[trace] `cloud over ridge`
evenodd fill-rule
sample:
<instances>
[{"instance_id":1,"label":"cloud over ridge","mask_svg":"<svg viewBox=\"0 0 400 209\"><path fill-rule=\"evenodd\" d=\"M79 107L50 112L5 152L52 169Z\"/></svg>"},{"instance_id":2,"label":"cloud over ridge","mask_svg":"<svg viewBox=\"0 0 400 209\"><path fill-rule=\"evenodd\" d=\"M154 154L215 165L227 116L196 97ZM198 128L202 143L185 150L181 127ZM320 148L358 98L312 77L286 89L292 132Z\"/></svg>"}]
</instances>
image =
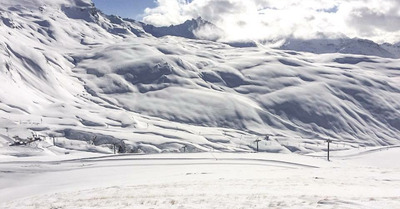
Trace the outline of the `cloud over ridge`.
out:
<instances>
[{"instance_id":1,"label":"cloud over ridge","mask_svg":"<svg viewBox=\"0 0 400 209\"><path fill-rule=\"evenodd\" d=\"M287 0L283 1L265 0L249 0L245 1L235 0L157 0L158 7L146 9L143 18L144 22L160 26L167 26L173 24L179 24L188 19L200 17L212 22L225 31L225 40L252 40L277 39L285 37L304 38L304 39L319 38L357 37L370 39L379 43L388 42L394 43L400 41L400 1L396 0Z\"/></svg>"}]
</instances>

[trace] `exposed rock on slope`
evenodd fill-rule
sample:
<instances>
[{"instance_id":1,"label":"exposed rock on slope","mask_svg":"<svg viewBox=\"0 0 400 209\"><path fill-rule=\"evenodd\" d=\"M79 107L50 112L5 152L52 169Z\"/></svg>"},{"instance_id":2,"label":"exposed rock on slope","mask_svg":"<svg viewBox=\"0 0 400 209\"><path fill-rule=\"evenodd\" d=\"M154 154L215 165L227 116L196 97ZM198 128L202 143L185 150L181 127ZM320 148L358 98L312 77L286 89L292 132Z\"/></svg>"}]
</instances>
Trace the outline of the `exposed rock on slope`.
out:
<instances>
[{"instance_id":1,"label":"exposed rock on slope","mask_svg":"<svg viewBox=\"0 0 400 209\"><path fill-rule=\"evenodd\" d=\"M146 32L151 34L156 37L161 37L171 35L169 36L174 36L186 38L191 39L216 40L222 37L223 31L217 27L213 24L199 17L200 18L185 21L185 22L179 25L173 25L166 27L158 27L151 25L143 24L143 28Z\"/></svg>"}]
</instances>

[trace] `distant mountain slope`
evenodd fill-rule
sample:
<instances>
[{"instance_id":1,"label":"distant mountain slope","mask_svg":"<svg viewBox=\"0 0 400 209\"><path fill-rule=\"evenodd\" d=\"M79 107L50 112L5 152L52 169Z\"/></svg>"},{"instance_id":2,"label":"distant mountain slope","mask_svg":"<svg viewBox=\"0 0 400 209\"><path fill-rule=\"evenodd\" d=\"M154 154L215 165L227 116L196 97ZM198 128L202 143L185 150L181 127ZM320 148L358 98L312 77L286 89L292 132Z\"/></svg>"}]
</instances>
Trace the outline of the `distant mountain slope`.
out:
<instances>
[{"instance_id":1,"label":"distant mountain slope","mask_svg":"<svg viewBox=\"0 0 400 209\"><path fill-rule=\"evenodd\" d=\"M399 43L393 44L386 43L382 44L381 45L382 49L383 47L384 49L392 54L394 54L396 58L400 58L400 41Z\"/></svg>"},{"instance_id":2,"label":"distant mountain slope","mask_svg":"<svg viewBox=\"0 0 400 209\"><path fill-rule=\"evenodd\" d=\"M313 39L309 40L293 39L289 39L284 42L279 48L280 49L298 51L309 52L317 54L332 53L352 54L367 55L383 57L388 58L400 58L400 52L392 50L392 45L380 45L374 42L369 40L361 39L353 38L355 39L345 38L339 39Z\"/></svg>"},{"instance_id":3,"label":"distant mountain slope","mask_svg":"<svg viewBox=\"0 0 400 209\"><path fill-rule=\"evenodd\" d=\"M191 39L217 40L218 40L223 32L217 27L213 24L199 17L200 18L185 21L184 23L177 25L173 25L166 27L158 27L151 25L143 24L143 28L146 32L151 34L156 37L161 37L171 35L169 36L174 36L186 38Z\"/></svg>"},{"instance_id":4,"label":"distant mountain slope","mask_svg":"<svg viewBox=\"0 0 400 209\"><path fill-rule=\"evenodd\" d=\"M141 40L132 40L129 45L123 44L107 48L87 57L83 58L77 69L81 77L85 79L92 90L128 109L182 123L199 124L210 126L224 127L262 133L266 130L304 135L317 135L353 140L374 138L382 143L385 136L380 134L396 133L400 130L399 111L399 102L393 99L399 97L399 86L391 76L398 73L395 67L397 61L387 65L388 60L370 57L343 55L313 56L269 51L249 49L236 49L210 42L206 43L169 38L149 42ZM119 84L111 86L101 85L105 82ZM134 59L121 59L117 57L141 57ZM107 59L113 59L118 65L110 64ZM205 47L196 49L200 43Z\"/></svg>"},{"instance_id":5,"label":"distant mountain slope","mask_svg":"<svg viewBox=\"0 0 400 209\"><path fill-rule=\"evenodd\" d=\"M260 47L238 48L217 42L169 36L157 38L145 31L138 22L105 15L98 11L89 0L41 0L25 1L1 0L0 5L1 18L0 28L0 122L3 127L0 131L3 144L16 134L21 137L30 136L32 131L44 135L86 141L96 145L109 144L125 145L124 151L149 153L160 152L204 151L212 149L223 151L251 151L255 149L254 141L272 134L270 144L262 143L261 150L273 152L308 152L321 150L320 144L325 139L330 138L356 146L361 145L383 145L399 143L400 129L400 60L373 56L330 53L338 50L342 52L363 52L375 55L379 52L386 53L370 42L353 40L356 46L344 49L334 47L343 45L324 45L313 54ZM311 146L299 146L305 143Z\"/></svg>"}]
</instances>

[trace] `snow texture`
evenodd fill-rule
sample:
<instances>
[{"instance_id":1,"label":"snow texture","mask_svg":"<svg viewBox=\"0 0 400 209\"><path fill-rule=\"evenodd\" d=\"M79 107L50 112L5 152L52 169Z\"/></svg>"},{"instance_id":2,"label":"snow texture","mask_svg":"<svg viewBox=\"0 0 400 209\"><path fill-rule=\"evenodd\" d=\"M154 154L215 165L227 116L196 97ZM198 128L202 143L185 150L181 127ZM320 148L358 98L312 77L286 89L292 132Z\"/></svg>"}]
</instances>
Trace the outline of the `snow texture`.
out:
<instances>
[{"instance_id":1,"label":"snow texture","mask_svg":"<svg viewBox=\"0 0 400 209\"><path fill-rule=\"evenodd\" d=\"M103 14L95 8L90 0L0 0L0 208L8 209L117 208L400 208L399 149L400 123L400 63L398 45L378 45L370 41L357 39L323 40L293 40L277 43L271 48L264 44L249 41L226 43L215 41L219 38L207 36L208 32L217 29L201 19L189 21L182 25L156 29L161 35L151 34L143 23ZM334 140L330 144L331 162L326 161L327 139Z\"/></svg>"},{"instance_id":2,"label":"snow texture","mask_svg":"<svg viewBox=\"0 0 400 209\"><path fill-rule=\"evenodd\" d=\"M251 152L256 150L255 140L270 135L270 140L260 143L259 151L308 153L321 151L324 140L329 138L341 143L345 143L348 147L394 145L399 143L400 123L400 100L399 59L387 58L393 53L363 39L337 44L349 46L343 50L322 40L317 42L330 48L309 45L313 50L300 50L302 44L289 44L287 50L275 49L251 42L228 44L211 41L170 36L157 38L146 32L142 23L113 16L104 15L95 8L90 0L1 0L0 5L1 20L0 25L0 118L1 150L9 155L18 155L17 148L8 147L15 135L24 138L31 136L31 132L45 136L49 144L54 136L60 147L111 153L111 146L118 145L118 151L145 153L176 152L202 152L212 150L228 152ZM44 149L25 147L29 149L36 149L35 154L40 155ZM210 24L198 19L195 24Z\"/></svg>"},{"instance_id":3,"label":"snow texture","mask_svg":"<svg viewBox=\"0 0 400 209\"><path fill-rule=\"evenodd\" d=\"M400 208L400 186L399 147L377 148L332 153L333 162L328 162L318 157L321 153L316 153L312 156L303 156L295 154L266 154L262 153L250 154L205 153L197 154L120 155L108 156L73 154L69 156L37 157L27 159L15 158L0 161L0 208L9 209L17 208L24 209L71 208L81 209L98 208L297 208L338 208L345 209L368 208ZM375 159L384 159L384 164Z\"/></svg>"}]
</instances>

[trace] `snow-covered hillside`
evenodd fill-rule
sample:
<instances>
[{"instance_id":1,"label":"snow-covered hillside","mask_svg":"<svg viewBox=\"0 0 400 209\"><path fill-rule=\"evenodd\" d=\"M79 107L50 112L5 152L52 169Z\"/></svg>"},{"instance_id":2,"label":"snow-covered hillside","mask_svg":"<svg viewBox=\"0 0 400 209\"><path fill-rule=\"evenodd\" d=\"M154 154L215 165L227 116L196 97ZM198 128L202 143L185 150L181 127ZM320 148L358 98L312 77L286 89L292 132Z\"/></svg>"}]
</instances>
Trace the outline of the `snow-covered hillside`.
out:
<instances>
[{"instance_id":1,"label":"snow-covered hillside","mask_svg":"<svg viewBox=\"0 0 400 209\"><path fill-rule=\"evenodd\" d=\"M395 45L388 44L384 44L380 45L372 41L363 39L353 38L354 39L346 38L328 39L313 39L309 40L293 39L288 39L283 42L279 47L280 49L297 51L308 52L319 54L330 53L336 53L349 54L364 55L375 56L387 58L400 58L400 52Z\"/></svg>"},{"instance_id":2,"label":"snow-covered hillside","mask_svg":"<svg viewBox=\"0 0 400 209\"><path fill-rule=\"evenodd\" d=\"M400 41L399 43L393 44L385 43L380 46L392 54L394 54L398 59L400 56Z\"/></svg>"},{"instance_id":3,"label":"snow-covered hillside","mask_svg":"<svg viewBox=\"0 0 400 209\"><path fill-rule=\"evenodd\" d=\"M260 145L260 150L274 152L300 152L304 153L322 150L322 140L329 138L354 147L398 144L400 132L400 59L387 58L386 50L373 51L372 56L332 53L318 54L272 49L265 47L236 48L222 43L168 36L157 38L146 32L140 23L102 14L94 8L90 0L1 0L0 5L0 49L0 150L8 155L18 155L18 149L7 147L12 136L27 137L33 132L40 135L57 137L58 145L64 148L82 149L103 152L110 152L106 144L117 144L124 147L124 152L143 152L147 153L219 150L224 151L252 151L256 149L254 141L269 135L271 140ZM87 141L104 147L95 147L70 141L66 139ZM354 47L347 47L347 51L358 50Z\"/></svg>"}]
</instances>

